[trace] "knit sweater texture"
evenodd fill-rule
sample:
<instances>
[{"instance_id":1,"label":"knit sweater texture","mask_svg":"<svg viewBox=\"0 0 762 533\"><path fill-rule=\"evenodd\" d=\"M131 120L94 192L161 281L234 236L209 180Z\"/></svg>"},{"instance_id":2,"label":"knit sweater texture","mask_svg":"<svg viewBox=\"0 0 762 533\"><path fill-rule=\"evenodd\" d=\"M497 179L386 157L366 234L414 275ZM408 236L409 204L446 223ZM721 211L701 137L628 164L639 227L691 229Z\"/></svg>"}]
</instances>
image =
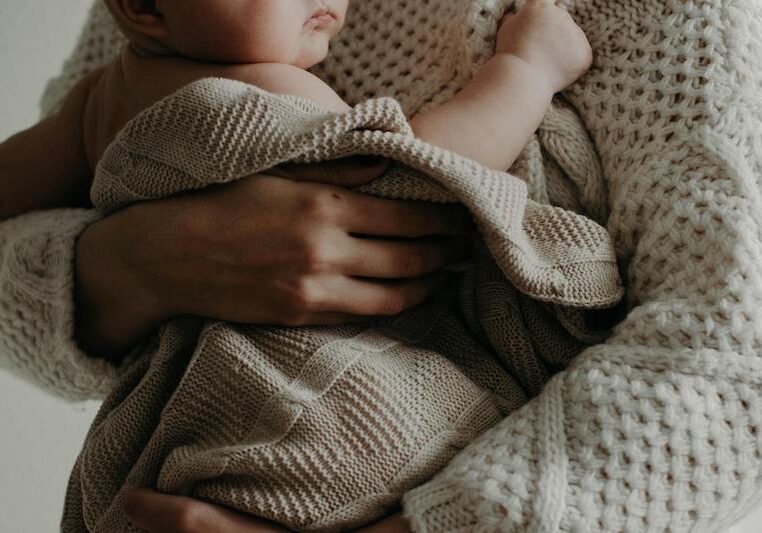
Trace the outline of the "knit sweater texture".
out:
<instances>
[{"instance_id":1,"label":"knit sweater texture","mask_svg":"<svg viewBox=\"0 0 762 533\"><path fill-rule=\"evenodd\" d=\"M478 438L432 480L405 495L405 513L415 531L720 531L760 503L762 464L762 363L762 199L759 194L762 166L760 87L762 83L762 5L754 0L562 0L590 39L596 57L591 71L564 94L591 134L609 193L584 187L576 142L547 120L538 133L543 149L533 141L525 153L541 153L543 166L534 157L520 160L513 173L529 168L546 176L547 190L529 185L534 198L545 193L556 205L581 204L589 214L603 216L626 276L630 311L606 342L584 351L531 401ZM357 3L354 17L322 71L351 103L379 95L396 96L408 113L450 94L480 62L506 2L422 2L388 0ZM116 373L76 351L71 340L71 269L57 258L44 271L33 258L63 251L82 226L61 223L84 215L71 211L29 215L22 226L13 221L2 224L3 263L23 266L3 269L2 316L0 337L14 364L24 373L71 398L100 393ZM49 110L76 78L114 56L119 36L104 12L96 7L75 55L48 91ZM18 301L6 297L35 274L48 291L22 291L27 313L17 313ZM20 239L22 228L40 240ZM553 179L564 171L568 180Z\"/></svg>"}]
</instances>

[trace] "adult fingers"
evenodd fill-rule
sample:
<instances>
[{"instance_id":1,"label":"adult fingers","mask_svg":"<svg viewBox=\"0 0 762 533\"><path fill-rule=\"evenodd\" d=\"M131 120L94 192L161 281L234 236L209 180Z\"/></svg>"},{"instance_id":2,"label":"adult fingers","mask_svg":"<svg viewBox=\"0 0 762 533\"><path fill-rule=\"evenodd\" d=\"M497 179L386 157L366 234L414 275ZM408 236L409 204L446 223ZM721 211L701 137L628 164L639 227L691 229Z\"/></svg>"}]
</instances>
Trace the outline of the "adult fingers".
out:
<instances>
[{"instance_id":1,"label":"adult fingers","mask_svg":"<svg viewBox=\"0 0 762 533\"><path fill-rule=\"evenodd\" d=\"M406 237L411 238L441 234L446 235L463 235L473 231L475 226L467 208L458 204L436 204L429 202L394 200L376 197L351 191L337 186L301 183L275 176L271 170L267 175L260 176L258 181L246 182L243 186L266 183L272 186L274 179L279 187L290 188L293 195L299 198L298 203L293 209L302 212L303 216L313 220L320 219L327 220L351 233L389 237ZM235 188L236 184L225 186Z\"/></svg>"},{"instance_id":2,"label":"adult fingers","mask_svg":"<svg viewBox=\"0 0 762 533\"><path fill-rule=\"evenodd\" d=\"M446 273L438 273L407 280L371 280L341 276L332 276L324 278L319 285L322 294L315 294L314 318L321 312L337 313L358 316L393 316L422 303L437 289L449 279Z\"/></svg>"},{"instance_id":3,"label":"adult fingers","mask_svg":"<svg viewBox=\"0 0 762 533\"><path fill-rule=\"evenodd\" d=\"M346 191L345 195L333 195L332 197L336 203L346 201L346 207L340 211L341 219L337 222L350 233L375 236L414 238L433 235L465 235L472 231L474 226L471 216L465 207L455 204L437 204L422 202L391 200L353 193Z\"/></svg>"},{"instance_id":4,"label":"adult fingers","mask_svg":"<svg viewBox=\"0 0 762 533\"><path fill-rule=\"evenodd\" d=\"M124 511L133 524L151 533L283 533L289 530L268 521L244 515L223 507L181 496L166 495L147 489L131 489L125 496L123 507Z\"/></svg>"},{"instance_id":5,"label":"adult fingers","mask_svg":"<svg viewBox=\"0 0 762 533\"><path fill-rule=\"evenodd\" d=\"M188 498L161 494L147 489L131 489L126 493L123 503L123 510L133 524L152 533L163 533L173 531L193 531L203 519L204 509L195 501Z\"/></svg>"},{"instance_id":6,"label":"adult fingers","mask_svg":"<svg viewBox=\"0 0 762 533\"><path fill-rule=\"evenodd\" d=\"M391 279L400 278L412 278L432 273L444 266L461 258L468 243L466 237L434 237L427 239L409 240L405 241L354 237L348 235L346 244L339 248L344 255L338 260L338 268L348 276Z\"/></svg>"}]
</instances>

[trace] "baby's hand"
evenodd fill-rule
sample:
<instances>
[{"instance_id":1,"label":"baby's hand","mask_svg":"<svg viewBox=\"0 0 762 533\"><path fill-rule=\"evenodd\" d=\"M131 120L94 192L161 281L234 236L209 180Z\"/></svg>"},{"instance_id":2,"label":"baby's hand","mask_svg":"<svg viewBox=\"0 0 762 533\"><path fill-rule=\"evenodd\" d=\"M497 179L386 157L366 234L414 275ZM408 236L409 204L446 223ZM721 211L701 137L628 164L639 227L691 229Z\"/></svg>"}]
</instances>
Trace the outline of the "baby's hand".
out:
<instances>
[{"instance_id":1,"label":"baby's hand","mask_svg":"<svg viewBox=\"0 0 762 533\"><path fill-rule=\"evenodd\" d=\"M554 5L553 0L527 0L526 4L516 14L506 14L501 21L497 37L496 54L509 54L520 58L539 70L547 79L554 93L561 91L585 74L592 64L592 50L584 33L565 10Z\"/></svg>"}]
</instances>

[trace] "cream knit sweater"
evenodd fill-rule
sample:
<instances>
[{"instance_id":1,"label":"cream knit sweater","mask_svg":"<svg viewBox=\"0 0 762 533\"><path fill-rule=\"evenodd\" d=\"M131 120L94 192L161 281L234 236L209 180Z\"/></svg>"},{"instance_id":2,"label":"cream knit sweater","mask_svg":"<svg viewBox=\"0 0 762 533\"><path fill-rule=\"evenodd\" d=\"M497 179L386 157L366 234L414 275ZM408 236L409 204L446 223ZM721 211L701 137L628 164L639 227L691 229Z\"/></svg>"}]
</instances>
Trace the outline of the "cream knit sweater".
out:
<instances>
[{"instance_id":1,"label":"cream knit sweater","mask_svg":"<svg viewBox=\"0 0 762 533\"><path fill-rule=\"evenodd\" d=\"M406 494L405 511L416 531L467 531L722 530L760 502L762 466L762 204L760 193L762 162L760 87L762 83L762 5L756 0L568 0L563 2L588 35L596 55L592 71L566 93L591 134L603 165L610 215L605 219L626 272L631 311L607 342L586 351L548 383L540 395L475 441L433 480ZM338 46L328 78L353 101L380 94L395 94L409 112L420 107L431 93L447 95L482 58L478 51L496 26L503 2L427 2L396 0L357 2L355 18ZM0 343L20 371L70 398L101 394L117 372L77 351L71 340L71 242L88 220L87 212L70 211L32 215L0 225L0 314ZM111 57L118 39L105 14L96 9L79 50L48 94L48 109L75 78ZM558 138L558 128L546 121L539 135L546 149L574 181L577 143ZM600 194L582 187L551 185L546 192L557 204L574 197L592 214Z\"/></svg>"}]
</instances>

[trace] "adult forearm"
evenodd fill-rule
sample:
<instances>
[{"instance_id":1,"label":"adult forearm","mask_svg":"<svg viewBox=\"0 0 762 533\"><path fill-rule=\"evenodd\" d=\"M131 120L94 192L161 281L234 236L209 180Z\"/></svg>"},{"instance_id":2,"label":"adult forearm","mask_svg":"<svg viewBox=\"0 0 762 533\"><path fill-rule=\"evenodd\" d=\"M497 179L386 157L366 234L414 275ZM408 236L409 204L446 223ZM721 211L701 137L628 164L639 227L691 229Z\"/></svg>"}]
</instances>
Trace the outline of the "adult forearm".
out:
<instances>
[{"instance_id":1,"label":"adult forearm","mask_svg":"<svg viewBox=\"0 0 762 533\"><path fill-rule=\"evenodd\" d=\"M466 87L451 100L439 107L416 116L410 121L416 136L426 141L471 158L497 170L506 171L513 163L539 125L550 104L553 93L543 74L523 59L509 54L501 54L492 58L477 74Z\"/></svg>"},{"instance_id":2,"label":"adult forearm","mask_svg":"<svg viewBox=\"0 0 762 533\"><path fill-rule=\"evenodd\" d=\"M75 270L76 340L84 351L116 363L133 347L154 330L166 318L162 313L157 302L136 273L136 269L130 269L130 259L138 261L141 254L135 247L144 244L149 235L140 231L139 218L133 219L131 212L124 212L102 220L91 226L81 235L76 244Z\"/></svg>"}]
</instances>

